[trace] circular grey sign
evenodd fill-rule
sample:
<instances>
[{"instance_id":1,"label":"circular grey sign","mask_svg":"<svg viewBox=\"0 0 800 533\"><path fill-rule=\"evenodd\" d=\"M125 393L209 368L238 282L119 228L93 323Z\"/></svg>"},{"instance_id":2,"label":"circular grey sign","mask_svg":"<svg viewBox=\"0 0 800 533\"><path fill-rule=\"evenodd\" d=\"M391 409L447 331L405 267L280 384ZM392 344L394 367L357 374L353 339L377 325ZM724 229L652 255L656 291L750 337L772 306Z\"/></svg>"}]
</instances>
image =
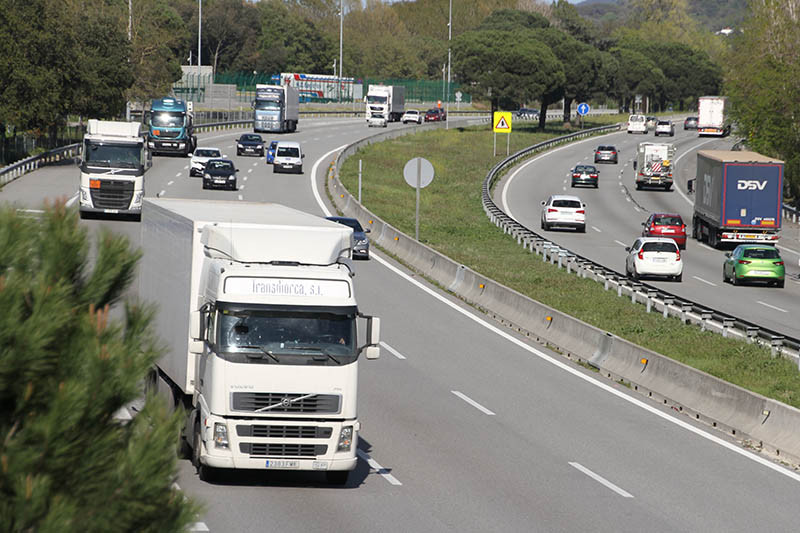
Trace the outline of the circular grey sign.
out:
<instances>
[{"instance_id":1,"label":"circular grey sign","mask_svg":"<svg viewBox=\"0 0 800 533\"><path fill-rule=\"evenodd\" d=\"M434 175L434 169L432 165L427 159L418 157L410 159L405 165L403 172L405 181L412 187L416 188L417 186L418 172L419 174L419 185L421 189L427 186L432 182Z\"/></svg>"}]
</instances>

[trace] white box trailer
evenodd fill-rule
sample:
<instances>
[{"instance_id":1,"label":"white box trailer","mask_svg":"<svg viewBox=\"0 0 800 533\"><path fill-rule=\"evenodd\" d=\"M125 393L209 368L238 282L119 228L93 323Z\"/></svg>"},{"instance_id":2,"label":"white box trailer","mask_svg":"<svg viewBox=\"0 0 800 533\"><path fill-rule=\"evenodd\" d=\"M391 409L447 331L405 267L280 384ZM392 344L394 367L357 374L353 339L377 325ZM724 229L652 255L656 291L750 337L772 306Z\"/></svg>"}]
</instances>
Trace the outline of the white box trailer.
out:
<instances>
[{"instance_id":1,"label":"white box trailer","mask_svg":"<svg viewBox=\"0 0 800 533\"><path fill-rule=\"evenodd\" d=\"M360 314L355 300L351 267L352 229L279 204L147 198L143 208L142 240L143 256L139 280L140 298L159 305L155 328L166 346L152 381L161 393L170 394L175 405L182 405L188 414L184 437L191 445L195 466L205 480L219 469L292 469L325 471L330 482L343 484L356 464L357 436L360 426L357 416L357 366L361 351L369 359L378 357L379 319ZM359 346L357 318L366 319L366 342Z\"/></svg>"}]
</instances>

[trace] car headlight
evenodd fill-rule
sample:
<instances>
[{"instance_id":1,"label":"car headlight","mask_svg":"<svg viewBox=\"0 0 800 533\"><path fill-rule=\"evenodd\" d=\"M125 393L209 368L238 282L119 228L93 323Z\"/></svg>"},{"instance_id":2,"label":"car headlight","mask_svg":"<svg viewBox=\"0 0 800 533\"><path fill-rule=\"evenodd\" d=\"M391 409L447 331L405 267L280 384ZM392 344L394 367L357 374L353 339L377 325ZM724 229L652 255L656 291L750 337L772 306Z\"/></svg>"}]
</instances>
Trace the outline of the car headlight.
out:
<instances>
[{"instance_id":1,"label":"car headlight","mask_svg":"<svg viewBox=\"0 0 800 533\"><path fill-rule=\"evenodd\" d=\"M210 179L208 180L212 179L211 175L207 173L205 174L204 175L204 179Z\"/></svg>"},{"instance_id":2,"label":"car headlight","mask_svg":"<svg viewBox=\"0 0 800 533\"><path fill-rule=\"evenodd\" d=\"M341 452L345 452L350 451L352 445L353 433L353 426L345 426L341 428L338 444L337 451Z\"/></svg>"},{"instance_id":3,"label":"car headlight","mask_svg":"<svg viewBox=\"0 0 800 533\"><path fill-rule=\"evenodd\" d=\"M239 148L243 148L243 145L239 143L237 143L237 147Z\"/></svg>"},{"instance_id":4,"label":"car headlight","mask_svg":"<svg viewBox=\"0 0 800 533\"><path fill-rule=\"evenodd\" d=\"M228 178L229 182L231 180L235 180L236 178L236 176L235 175L232 175L228 176Z\"/></svg>"},{"instance_id":5,"label":"car headlight","mask_svg":"<svg viewBox=\"0 0 800 533\"><path fill-rule=\"evenodd\" d=\"M356 244L360 245L364 245L368 243L367 239L358 239L356 242Z\"/></svg>"},{"instance_id":6,"label":"car headlight","mask_svg":"<svg viewBox=\"0 0 800 533\"><path fill-rule=\"evenodd\" d=\"M257 145L256 146L257 149L262 149L263 147L263 145L259 144Z\"/></svg>"},{"instance_id":7,"label":"car headlight","mask_svg":"<svg viewBox=\"0 0 800 533\"><path fill-rule=\"evenodd\" d=\"M214 442L216 448L225 448L227 449L229 445L227 427L224 423L217 422L214 426Z\"/></svg>"}]
</instances>

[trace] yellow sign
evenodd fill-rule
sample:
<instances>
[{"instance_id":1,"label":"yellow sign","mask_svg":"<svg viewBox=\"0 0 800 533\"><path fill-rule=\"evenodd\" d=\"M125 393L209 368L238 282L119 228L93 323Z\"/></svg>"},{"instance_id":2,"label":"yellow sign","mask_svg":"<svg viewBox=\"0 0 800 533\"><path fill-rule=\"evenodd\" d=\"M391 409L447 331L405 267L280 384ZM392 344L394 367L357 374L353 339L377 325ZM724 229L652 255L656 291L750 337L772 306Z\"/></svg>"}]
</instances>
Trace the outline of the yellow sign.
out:
<instances>
[{"instance_id":1,"label":"yellow sign","mask_svg":"<svg viewBox=\"0 0 800 533\"><path fill-rule=\"evenodd\" d=\"M512 131L512 112L494 112L493 121L493 132L508 133Z\"/></svg>"}]
</instances>

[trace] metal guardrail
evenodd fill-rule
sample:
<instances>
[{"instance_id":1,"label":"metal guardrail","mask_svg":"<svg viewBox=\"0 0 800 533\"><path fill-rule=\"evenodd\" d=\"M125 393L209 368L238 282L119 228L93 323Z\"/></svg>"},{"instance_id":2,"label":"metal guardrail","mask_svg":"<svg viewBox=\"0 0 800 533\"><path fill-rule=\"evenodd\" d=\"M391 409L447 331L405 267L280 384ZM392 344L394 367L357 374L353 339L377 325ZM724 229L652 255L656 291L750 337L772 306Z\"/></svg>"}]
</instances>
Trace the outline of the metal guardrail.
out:
<instances>
[{"instance_id":1,"label":"metal guardrail","mask_svg":"<svg viewBox=\"0 0 800 533\"><path fill-rule=\"evenodd\" d=\"M542 254L543 260L548 260L561 266L563 262L584 277L589 276L603 284L607 290L615 287L620 297L624 293L634 301L641 301L649 307L658 300L667 316L669 310L686 322L688 314L692 314L701 327L719 331L725 336L735 331L737 335L751 342L758 341L770 347L774 353L780 353L800 362L800 340L699 303L670 293L645 283L628 279L627 275L613 270L559 246L514 220L495 204L491 196L491 190L494 183L501 175L502 171L533 153L592 134L619 129L619 124L611 127L596 128L539 143L515 153L498 163L485 178L482 188L482 201L485 212L492 222L516 239L518 243L538 254Z\"/></svg>"},{"instance_id":2,"label":"metal guardrail","mask_svg":"<svg viewBox=\"0 0 800 533\"><path fill-rule=\"evenodd\" d=\"M77 143L61 147L33 156L18 161L0 169L0 186L3 186L28 172L35 170L43 166L64 162L70 160L76 156L80 149L80 143Z\"/></svg>"}]
</instances>

